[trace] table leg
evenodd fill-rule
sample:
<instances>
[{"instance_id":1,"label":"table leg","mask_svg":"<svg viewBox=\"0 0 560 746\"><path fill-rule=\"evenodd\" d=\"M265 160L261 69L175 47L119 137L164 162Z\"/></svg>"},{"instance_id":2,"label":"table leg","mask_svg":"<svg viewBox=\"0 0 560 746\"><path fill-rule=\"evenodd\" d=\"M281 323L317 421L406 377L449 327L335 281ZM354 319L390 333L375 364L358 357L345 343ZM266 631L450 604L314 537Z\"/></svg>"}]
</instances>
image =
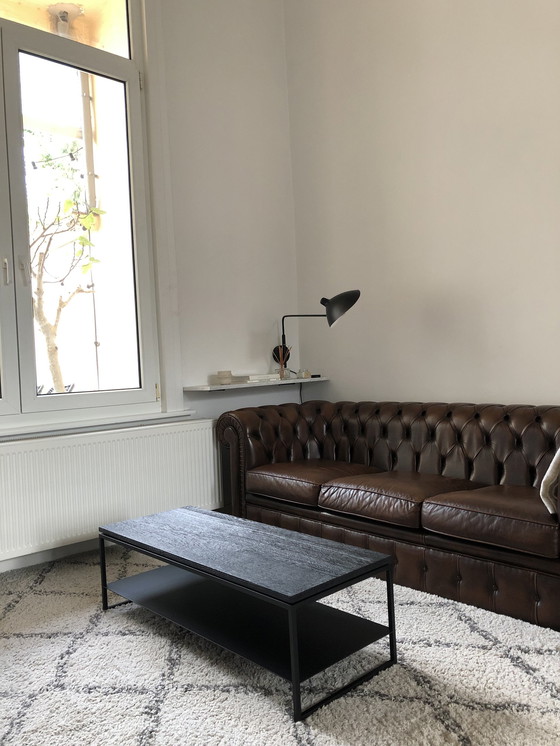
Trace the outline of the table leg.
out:
<instances>
[{"instance_id":1,"label":"table leg","mask_svg":"<svg viewBox=\"0 0 560 746\"><path fill-rule=\"evenodd\" d=\"M391 566L386 569L386 582L387 598L388 616L389 630L390 652L390 659L392 663L397 663L396 633L394 599L393 576L393 567Z\"/></svg>"},{"instance_id":2,"label":"table leg","mask_svg":"<svg viewBox=\"0 0 560 746\"><path fill-rule=\"evenodd\" d=\"M108 610L107 578L106 569L105 544L104 539L100 535L99 540L100 563L101 579L102 605L103 610Z\"/></svg>"},{"instance_id":3,"label":"table leg","mask_svg":"<svg viewBox=\"0 0 560 746\"><path fill-rule=\"evenodd\" d=\"M289 636L291 672L292 688L292 695L293 717L294 722L301 720L302 711L301 706L300 674L299 665L298 632L297 627L297 609L294 607L289 607L288 612Z\"/></svg>"}]
</instances>

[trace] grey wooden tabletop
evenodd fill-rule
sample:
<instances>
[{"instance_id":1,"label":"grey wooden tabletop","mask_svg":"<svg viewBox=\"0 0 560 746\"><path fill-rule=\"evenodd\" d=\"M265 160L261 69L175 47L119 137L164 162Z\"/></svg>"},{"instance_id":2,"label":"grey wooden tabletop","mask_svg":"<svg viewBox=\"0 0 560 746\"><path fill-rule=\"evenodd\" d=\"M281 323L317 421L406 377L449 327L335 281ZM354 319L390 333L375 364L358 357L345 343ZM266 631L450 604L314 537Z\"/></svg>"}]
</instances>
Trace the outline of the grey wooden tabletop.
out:
<instances>
[{"instance_id":1,"label":"grey wooden tabletop","mask_svg":"<svg viewBox=\"0 0 560 746\"><path fill-rule=\"evenodd\" d=\"M109 540L114 537L188 568L204 570L211 575L260 592L288 603L295 603L313 595L339 587L355 578L392 565L391 557L380 553L228 515L189 506L99 527L100 535Z\"/></svg>"}]
</instances>

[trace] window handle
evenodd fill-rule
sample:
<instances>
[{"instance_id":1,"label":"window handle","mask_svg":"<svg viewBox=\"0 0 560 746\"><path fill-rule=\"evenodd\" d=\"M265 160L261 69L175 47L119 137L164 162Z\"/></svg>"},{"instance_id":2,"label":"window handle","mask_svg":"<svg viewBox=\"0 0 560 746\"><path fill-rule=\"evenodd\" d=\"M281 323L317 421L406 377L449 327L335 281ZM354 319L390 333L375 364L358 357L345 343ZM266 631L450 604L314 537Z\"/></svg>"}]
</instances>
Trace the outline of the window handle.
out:
<instances>
[{"instance_id":1,"label":"window handle","mask_svg":"<svg viewBox=\"0 0 560 746\"><path fill-rule=\"evenodd\" d=\"M28 260L21 256L18 256L18 262L19 268L22 272L23 282L26 287L30 284L31 280L30 264Z\"/></svg>"},{"instance_id":2,"label":"window handle","mask_svg":"<svg viewBox=\"0 0 560 746\"><path fill-rule=\"evenodd\" d=\"M2 258L2 269L4 285L9 286L11 283L10 270L9 261L7 257Z\"/></svg>"}]
</instances>

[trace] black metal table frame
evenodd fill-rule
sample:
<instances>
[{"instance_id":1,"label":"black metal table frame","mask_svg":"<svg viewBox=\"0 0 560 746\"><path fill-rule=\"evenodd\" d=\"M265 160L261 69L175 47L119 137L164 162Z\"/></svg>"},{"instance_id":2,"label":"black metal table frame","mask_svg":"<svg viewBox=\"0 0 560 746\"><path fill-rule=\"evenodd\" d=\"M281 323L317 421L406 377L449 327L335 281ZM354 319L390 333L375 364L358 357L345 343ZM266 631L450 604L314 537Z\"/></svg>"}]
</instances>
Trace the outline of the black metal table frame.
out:
<instances>
[{"instance_id":1,"label":"black metal table frame","mask_svg":"<svg viewBox=\"0 0 560 746\"><path fill-rule=\"evenodd\" d=\"M271 604L287 609L288 617L293 721L301 721L321 707L342 696L352 689L367 681L397 662L393 580L393 559L388 557L386 566L357 576L328 590L313 595L291 604L245 586L218 576L202 569L182 562L178 562L146 548L112 536L105 536L100 532L99 541L102 601L103 611L133 602L128 600L109 605L108 599L107 570L106 564L105 541L116 544L208 579L216 583L223 584L241 592L251 595ZM300 669L298 637L298 609L303 605L314 602L370 578L378 576L385 573L387 600L389 648L390 655L389 659L379 664L302 710ZM179 625L190 631L188 626Z\"/></svg>"}]
</instances>

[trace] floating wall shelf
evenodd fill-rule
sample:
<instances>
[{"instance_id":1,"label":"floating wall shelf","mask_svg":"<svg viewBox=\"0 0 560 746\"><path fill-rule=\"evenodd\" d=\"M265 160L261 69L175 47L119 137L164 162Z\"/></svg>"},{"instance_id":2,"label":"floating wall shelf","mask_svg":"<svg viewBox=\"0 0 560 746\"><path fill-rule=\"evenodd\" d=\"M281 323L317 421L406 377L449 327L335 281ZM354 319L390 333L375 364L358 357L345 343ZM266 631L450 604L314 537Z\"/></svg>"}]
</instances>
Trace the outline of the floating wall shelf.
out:
<instances>
[{"instance_id":1,"label":"floating wall shelf","mask_svg":"<svg viewBox=\"0 0 560 746\"><path fill-rule=\"evenodd\" d=\"M328 381L329 379L325 377L317 377L313 378L292 378L284 380L263 381L257 382L236 383L221 385L199 385L184 387L182 391L189 392L200 392L223 391L265 387L315 383Z\"/></svg>"}]
</instances>

